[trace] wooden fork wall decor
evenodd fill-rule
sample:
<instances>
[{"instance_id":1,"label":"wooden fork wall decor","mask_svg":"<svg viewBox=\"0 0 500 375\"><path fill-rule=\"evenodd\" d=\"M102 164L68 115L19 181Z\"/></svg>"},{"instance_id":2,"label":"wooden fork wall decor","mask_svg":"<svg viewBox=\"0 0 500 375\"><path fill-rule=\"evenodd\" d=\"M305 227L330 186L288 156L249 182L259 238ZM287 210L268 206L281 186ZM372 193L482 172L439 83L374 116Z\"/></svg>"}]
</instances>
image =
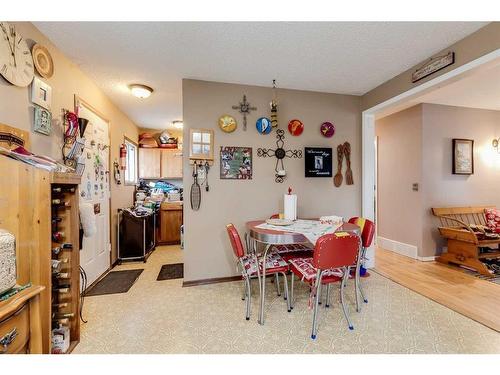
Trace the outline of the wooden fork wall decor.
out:
<instances>
[{"instance_id":1,"label":"wooden fork wall decor","mask_svg":"<svg viewBox=\"0 0 500 375\"><path fill-rule=\"evenodd\" d=\"M346 166L345 179L346 185L353 185L354 183L353 179L353 175L351 167L351 158L350 160L351 152L351 147L349 142L345 142L344 144L339 144L337 147L337 172L333 179L334 185L336 187L340 187L344 179L343 177L342 170L343 160L345 156L346 162Z\"/></svg>"}]
</instances>

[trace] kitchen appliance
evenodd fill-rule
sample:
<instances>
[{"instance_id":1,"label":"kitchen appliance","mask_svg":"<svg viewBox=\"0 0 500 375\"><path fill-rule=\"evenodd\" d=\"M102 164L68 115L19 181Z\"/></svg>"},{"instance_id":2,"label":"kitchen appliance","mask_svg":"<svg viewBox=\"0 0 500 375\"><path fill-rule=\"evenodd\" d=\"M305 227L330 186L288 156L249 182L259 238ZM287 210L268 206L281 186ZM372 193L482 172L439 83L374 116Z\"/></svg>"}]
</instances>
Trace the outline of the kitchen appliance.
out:
<instances>
[{"instance_id":1,"label":"kitchen appliance","mask_svg":"<svg viewBox=\"0 0 500 375\"><path fill-rule=\"evenodd\" d=\"M154 209L149 212L139 216L129 209L118 209L118 260L120 263L125 260L141 260L146 263L147 258L155 248L156 244L155 236L156 232L157 210Z\"/></svg>"}]
</instances>

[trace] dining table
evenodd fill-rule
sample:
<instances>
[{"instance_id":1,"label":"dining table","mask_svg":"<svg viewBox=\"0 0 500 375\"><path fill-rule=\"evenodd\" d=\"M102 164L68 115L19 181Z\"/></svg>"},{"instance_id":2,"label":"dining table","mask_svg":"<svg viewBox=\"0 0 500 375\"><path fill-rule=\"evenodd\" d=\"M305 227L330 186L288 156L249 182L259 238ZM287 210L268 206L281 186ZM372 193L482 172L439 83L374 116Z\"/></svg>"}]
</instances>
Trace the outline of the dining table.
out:
<instances>
[{"instance_id":1,"label":"dining table","mask_svg":"<svg viewBox=\"0 0 500 375\"><path fill-rule=\"evenodd\" d=\"M246 222L246 228L249 241L249 251L257 253L257 244L259 243L265 246L262 258L262 269L260 285L261 285L260 305L258 323L264 325L265 286L266 268L266 258L269 250L275 245L308 244L315 246L311 241L309 236L299 232L294 232L289 230L284 226L282 231L275 228L271 229L263 227L267 220L255 220ZM359 226L351 223L343 223L336 228L334 232L346 232L360 236L361 234ZM309 220L307 221L319 222L319 220Z\"/></svg>"}]
</instances>

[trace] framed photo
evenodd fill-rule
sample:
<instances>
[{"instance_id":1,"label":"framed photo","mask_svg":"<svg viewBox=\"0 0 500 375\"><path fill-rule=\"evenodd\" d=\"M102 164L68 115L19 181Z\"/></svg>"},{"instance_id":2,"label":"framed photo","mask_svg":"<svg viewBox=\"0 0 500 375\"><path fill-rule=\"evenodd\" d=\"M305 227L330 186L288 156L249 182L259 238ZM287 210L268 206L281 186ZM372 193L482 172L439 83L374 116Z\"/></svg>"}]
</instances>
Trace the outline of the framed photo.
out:
<instances>
[{"instance_id":1,"label":"framed photo","mask_svg":"<svg viewBox=\"0 0 500 375\"><path fill-rule=\"evenodd\" d=\"M52 90L50 86L41 80L39 78L35 77L32 84L31 99L33 103L37 105L50 111L51 109Z\"/></svg>"},{"instance_id":2,"label":"framed photo","mask_svg":"<svg viewBox=\"0 0 500 375\"><path fill-rule=\"evenodd\" d=\"M50 112L44 108L34 105L34 131L46 135L50 135L51 131L51 125L52 117Z\"/></svg>"},{"instance_id":3,"label":"framed photo","mask_svg":"<svg viewBox=\"0 0 500 375\"><path fill-rule=\"evenodd\" d=\"M305 177L332 177L332 148L305 147Z\"/></svg>"},{"instance_id":4,"label":"framed photo","mask_svg":"<svg viewBox=\"0 0 500 375\"><path fill-rule=\"evenodd\" d=\"M473 153L474 142L473 140L465 139L453 139L453 169L452 173L460 175L472 175L474 172L474 151Z\"/></svg>"},{"instance_id":5,"label":"framed photo","mask_svg":"<svg viewBox=\"0 0 500 375\"><path fill-rule=\"evenodd\" d=\"M252 147L220 147L220 179L229 179L248 180L252 179Z\"/></svg>"}]
</instances>

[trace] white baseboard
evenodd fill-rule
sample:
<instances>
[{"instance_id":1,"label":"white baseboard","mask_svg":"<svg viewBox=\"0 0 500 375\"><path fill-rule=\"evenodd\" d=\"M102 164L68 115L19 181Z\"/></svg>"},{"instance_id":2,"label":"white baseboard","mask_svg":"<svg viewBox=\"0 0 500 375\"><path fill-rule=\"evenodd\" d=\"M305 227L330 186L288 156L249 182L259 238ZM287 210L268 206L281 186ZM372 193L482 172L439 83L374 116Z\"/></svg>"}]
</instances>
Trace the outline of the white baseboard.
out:
<instances>
[{"instance_id":1,"label":"white baseboard","mask_svg":"<svg viewBox=\"0 0 500 375\"><path fill-rule=\"evenodd\" d=\"M419 256L416 258L420 261L428 262L429 261L433 261L435 260L437 256L431 256L423 257Z\"/></svg>"},{"instance_id":2,"label":"white baseboard","mask_svg":"<svg viewBox=\"0 0 500 375\"><path fill-rule=\"evenodd\" d=\"M377 240L377 245L383 249L395 252L395 253L409 257L413 259L419 259L418 254L418 250L417 246L412 245L385 238L378 235Z\"/></svg>"}]
</instances>

